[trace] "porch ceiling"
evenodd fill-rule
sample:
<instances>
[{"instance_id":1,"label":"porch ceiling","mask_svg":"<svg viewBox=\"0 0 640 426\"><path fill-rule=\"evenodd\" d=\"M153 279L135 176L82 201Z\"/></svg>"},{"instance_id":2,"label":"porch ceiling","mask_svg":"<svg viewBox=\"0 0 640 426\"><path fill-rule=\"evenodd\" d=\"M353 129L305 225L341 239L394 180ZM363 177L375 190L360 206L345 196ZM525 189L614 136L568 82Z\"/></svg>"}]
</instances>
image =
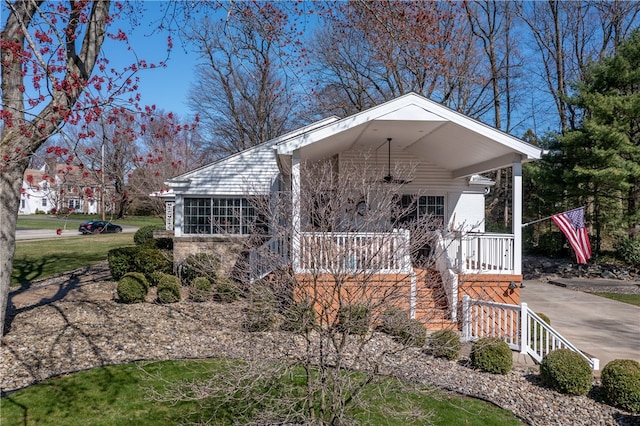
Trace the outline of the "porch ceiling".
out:
<instances>
[{"instance_id":1,"label":"porch ceiling","mask_svg":"<svg viewBox=\"0 0 640 426\"><path fill-rule=\"evenodd\" d=\"M300 150L302 159L314 161L351 149L374 152L386 145L387 138L392 138L392 146L394 150L403 150L419 159L436 164L452 173L452 177L459 177L480 173L499 168L511 166L514 161L520 161L521 153L500 142L445 119L440 118L429 120L373 120L344 130L323 138L321 143L313 143L303 146Z\"/></svg>"}]
</instances>

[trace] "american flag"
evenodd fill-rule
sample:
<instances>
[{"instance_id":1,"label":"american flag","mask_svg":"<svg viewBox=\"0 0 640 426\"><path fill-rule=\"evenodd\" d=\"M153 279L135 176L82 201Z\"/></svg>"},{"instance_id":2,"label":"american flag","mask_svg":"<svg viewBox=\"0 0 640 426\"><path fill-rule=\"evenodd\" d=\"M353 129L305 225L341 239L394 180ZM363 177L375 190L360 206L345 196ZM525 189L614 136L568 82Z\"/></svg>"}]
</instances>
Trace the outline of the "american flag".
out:
<instances>
[{"instance_id":1,"label":"american flag","mask_svg":"<svg viewBox=\"0 0 640 426\"><path fill-rule=\"evenodd\" d=\"M568 239L572 248L576 254L578 264L586 264L587 260L591 258L592 254L589 238L584 222L584 208L579 208L552 216L553 220Z\"/></svg>"}]
</instances>

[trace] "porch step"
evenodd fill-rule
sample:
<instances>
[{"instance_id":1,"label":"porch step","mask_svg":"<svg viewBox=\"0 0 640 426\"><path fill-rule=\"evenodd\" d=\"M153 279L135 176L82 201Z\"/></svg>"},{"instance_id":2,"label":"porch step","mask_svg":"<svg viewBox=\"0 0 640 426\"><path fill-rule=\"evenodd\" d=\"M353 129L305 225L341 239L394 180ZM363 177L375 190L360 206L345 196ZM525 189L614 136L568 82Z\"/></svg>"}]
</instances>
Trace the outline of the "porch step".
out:
<instances>
[{"instance_id":1,"label":"porch step","mask_svg":"<svg viewBox=\"0 0 640 426\"><path fill-rule=\"evenodd\" d=\"M443 287L440 275L435 269L430 269L414 268L416 275L416 284L417 288L416 299L416 319L420 320L430 332L445 329L458 329L457 323L450 320L450 316L448 310L448 302L446 293Z\"/></svg>"}]
</instances>

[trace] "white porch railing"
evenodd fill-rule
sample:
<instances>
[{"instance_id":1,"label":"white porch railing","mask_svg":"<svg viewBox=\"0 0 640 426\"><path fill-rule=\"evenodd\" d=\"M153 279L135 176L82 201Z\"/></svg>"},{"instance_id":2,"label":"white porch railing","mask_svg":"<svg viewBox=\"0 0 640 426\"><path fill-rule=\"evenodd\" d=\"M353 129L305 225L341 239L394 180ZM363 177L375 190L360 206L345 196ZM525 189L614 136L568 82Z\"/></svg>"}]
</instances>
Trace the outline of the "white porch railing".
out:
<instances>
[{"instance_id":1,"label":"white porch railing","mask_svg":"<svg viewBox=\"0 0 640 426\"><path fill-rule=\"evenodd\" d=\"M250 251L249 256L250 277L249 278L251 282L257 279L262 278L279 267L288 264L288 248L286 242L281 238L274 237L260 246Z\"/></svg>"},{"instance_id":2,"label":"white porch railing","mask_svg":"<svg viewBox=\"0 0 640 426\"><path fill-rule=\"evenodd\" d=\"M454 232L443 236L447 250L448 256L451 260L455 269L460 273L483 273L506 274L514 274L516 269L514 263L514 236L510 234L480 233L471 232L467 233Z\"/></svg>"},{"instance_id":3,"label":"white porch railing","mask_svg":"<svg viewBox=\"0 0 640 426\"><path fill-rule=\"evenodd\" d=\"M551 351L556 349L567 348L581 355L589 364L593 370L599 370L599 360L588 356L577 348L536 314L528 309L527 303L522 303L520 306L472 299L468 296L463 296L462 323L463 341L474 341L483 337L499 337L503 339L509 344L510 348L529 355L538 362L542 361L543 357Z\"/></svg>"},{"instance_id":4,"label":"white porch railing","mask_svg":"<svg viewBox=\"0 0 640 426\"><path fill-rule=\"evenodd\" d=\"M338 272L371 273L389 274L394 273L413 273L410 254L410 234L408 230L395 230L390 233L360 232L323 232L319 233L309 232L304 232L300 234L299 255L299 264L296 268L296 272L303 273L334 273Z\"/></svg>"}]
</instances>

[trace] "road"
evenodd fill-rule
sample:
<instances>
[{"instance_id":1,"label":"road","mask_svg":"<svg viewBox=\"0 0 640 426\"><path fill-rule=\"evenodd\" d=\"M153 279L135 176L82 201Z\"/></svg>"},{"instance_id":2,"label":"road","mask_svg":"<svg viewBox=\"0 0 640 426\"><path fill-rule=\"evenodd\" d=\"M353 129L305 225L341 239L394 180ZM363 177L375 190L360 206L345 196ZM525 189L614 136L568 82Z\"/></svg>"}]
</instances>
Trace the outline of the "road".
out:
<instances>
[{"instance_id":1,"label":"road","mask_svg":"<svg viewBox=\"0 0 640 426\"><path fill-rule=\"evenodd\" d=\"M78 225L82 221L73 222L69 221L67 224L67 229L63 229L62 233L58 235L55 229L16 229L16 240L19 241L27 240L52 239L80 236L80 234L77 229ZM140 227L124 225L121 225L123 229L123 233L134 233Z\"/></svg>"}]
</instances>

